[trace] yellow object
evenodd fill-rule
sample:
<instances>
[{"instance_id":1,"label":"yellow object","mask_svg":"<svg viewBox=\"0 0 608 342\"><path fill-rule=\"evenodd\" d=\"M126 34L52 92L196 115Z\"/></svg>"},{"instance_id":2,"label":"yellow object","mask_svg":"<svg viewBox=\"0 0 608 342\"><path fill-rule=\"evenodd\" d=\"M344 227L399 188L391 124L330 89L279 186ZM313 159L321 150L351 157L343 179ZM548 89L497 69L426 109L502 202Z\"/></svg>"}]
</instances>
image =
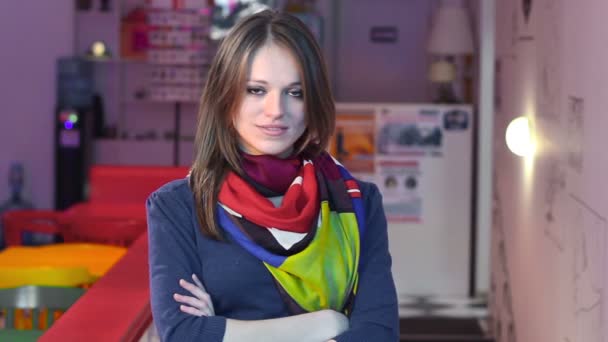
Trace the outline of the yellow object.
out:
<instances>
[{"instance_id":1,"label":"yellow object","mask_svg":"<svg viewBox=\"0 0 608 342\"><path fill-rule=\"evenodd\" d=\"M29 285L46 286L68 286L73 287L94 282L97 278L92 276L85 267L46 267L4 268L0 268L0 288L11 288Z\"/></svg>"},{"instance_id":2,"label":"yellow object","mask_svg":"<svg viewBox=\"0 0 608 342\"><path fill-rule=\"evenodd\" d=\"M76 286L89 284L105 274L126 252L127 248L97 244L66 243L50 245L39 247L10 247L0 253L0 288L18 287L28 285L61 286Z\"/></svg>"}]
</instances>

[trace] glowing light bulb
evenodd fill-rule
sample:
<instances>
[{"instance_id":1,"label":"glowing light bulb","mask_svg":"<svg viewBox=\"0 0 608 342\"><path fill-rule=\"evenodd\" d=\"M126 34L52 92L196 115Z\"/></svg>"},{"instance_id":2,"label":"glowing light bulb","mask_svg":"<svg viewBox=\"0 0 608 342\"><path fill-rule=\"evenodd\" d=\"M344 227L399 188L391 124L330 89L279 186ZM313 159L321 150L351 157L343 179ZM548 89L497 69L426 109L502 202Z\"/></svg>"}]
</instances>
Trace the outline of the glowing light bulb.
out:
<instances>
[{"instance_id":1,"label":"glowing light bulb","mask_svg":"<svg viewBox=\"0 0 608 342\"><path fill-rule=\"evenodd\" d=\"M72 113L72 114L69 115L69 120L72 124L76 124L78 121L78 115Z\"/></svg>"},{"instance_id":2,"label":"glowing light bulb","mask_svg":"<svg viewBox=\"0 0 608 342\"><path fill-rule=\"evenodd\" d=\"M533 155L535 148L531 133L529 121L527 117L517 117L511 121L506 130L505 138L507 146L511 152L521 157L528 157Z\"/></svg>"},{"instance_id":3,"label":"glowing light bulb","mask_svg":"<svg viewBox=\"0 0 608 342\"><path fill-rule=\"evenodd\" d=\"M91 51L94 57L104 57L106 54L107 49L105 43L101 41L95 41L91 46Z\"/></svg>"}]
</instances>

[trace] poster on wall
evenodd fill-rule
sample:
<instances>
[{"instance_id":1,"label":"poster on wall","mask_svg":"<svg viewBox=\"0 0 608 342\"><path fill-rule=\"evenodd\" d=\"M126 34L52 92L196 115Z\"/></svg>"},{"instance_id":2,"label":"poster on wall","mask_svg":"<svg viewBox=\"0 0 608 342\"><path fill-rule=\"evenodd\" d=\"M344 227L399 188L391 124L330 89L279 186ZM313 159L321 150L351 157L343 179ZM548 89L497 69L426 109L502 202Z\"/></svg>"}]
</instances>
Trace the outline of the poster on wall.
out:
<instances>
[{"instance_id":1,"label":"poster on wall","mask_svg":"<svg viewBox=\"0 0 608 342\"><path fill-rule=\"evenodd\" d=\"M379 155L390 156L424 157L425 156L442 156L442 151L443 137L441 117L441 111L434 109L427 109L415 107L409 107L398 110L383 109L376 115L377 139L377 150Z\"/></svg>"},{"instance_id":2,"label":"poster on wall","mask_svg":"<svg viewBox=\"0 0 608 342\"><path fill-rule=\"evenodd\" d=\"M422 200L419 188L421 172L420 171L420 163L416 160L402 158L392 159L378 160L377 165L377 185L383 196L383 204L386 216L388 221L393 222L421 223L422 219Z\"/></svg>"},{"instance_id":3,"label":"poster on wall","mask_svg":"<svg viewBox=\"0 0 608 342\"><path fill-rule=\"evenodd\" d=\"M375 175L375 142L374 138L375 130L375 119L373 111L357 113L355 112L343 112L338 114L336 118L336 126L335 133L329 145L329 152L357 178L366 181L374 181Z\"/></svg>"}]
</instances>

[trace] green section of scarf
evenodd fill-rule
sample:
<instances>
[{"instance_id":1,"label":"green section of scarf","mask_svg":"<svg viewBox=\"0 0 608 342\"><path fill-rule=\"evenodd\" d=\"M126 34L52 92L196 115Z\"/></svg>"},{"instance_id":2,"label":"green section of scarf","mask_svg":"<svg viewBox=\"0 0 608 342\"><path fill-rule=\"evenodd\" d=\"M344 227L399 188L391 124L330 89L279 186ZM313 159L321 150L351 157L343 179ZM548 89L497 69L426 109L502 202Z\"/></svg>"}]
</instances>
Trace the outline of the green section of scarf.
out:
<instances>
[{"instance_id":1,"label":"green section of scarf","mask_svg":"<svg viewBox=\"0 0 608 342\"><path fill-rule=\"evenodd\" d=\"M313 239L306 249L296 254L290 256L278 267L264 263L276 280L296 303L302 308L309 312L325 309L332 309L338 311L343 311L351 293L355 292L358 279L357 268L359 264L360 250L360 241L359 230L355 214L351 212L345 213L331 212L327 201L321 202L320 223Z\"/></svg>"}]
</instances>

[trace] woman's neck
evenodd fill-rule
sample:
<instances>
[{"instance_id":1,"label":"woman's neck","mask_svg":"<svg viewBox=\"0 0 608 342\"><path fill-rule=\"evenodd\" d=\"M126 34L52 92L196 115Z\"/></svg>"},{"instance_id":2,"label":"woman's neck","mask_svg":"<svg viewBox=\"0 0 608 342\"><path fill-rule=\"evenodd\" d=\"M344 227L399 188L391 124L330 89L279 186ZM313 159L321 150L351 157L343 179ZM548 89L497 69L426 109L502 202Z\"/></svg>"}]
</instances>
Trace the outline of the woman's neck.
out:
<instances>
[{"instance_id":1,"label":"woman's neck","mask_svg":"<svg viewBox=\"0 0 608 342\"><path fill-rule=\"evenodd\" d=\"M278 195L284 194L298 174L302 164L302 159L298 156L288 156L284 158L272 155L251 155L243 152L241 162L243 170L250 180Z\"/></svg>"}]
</instances>

